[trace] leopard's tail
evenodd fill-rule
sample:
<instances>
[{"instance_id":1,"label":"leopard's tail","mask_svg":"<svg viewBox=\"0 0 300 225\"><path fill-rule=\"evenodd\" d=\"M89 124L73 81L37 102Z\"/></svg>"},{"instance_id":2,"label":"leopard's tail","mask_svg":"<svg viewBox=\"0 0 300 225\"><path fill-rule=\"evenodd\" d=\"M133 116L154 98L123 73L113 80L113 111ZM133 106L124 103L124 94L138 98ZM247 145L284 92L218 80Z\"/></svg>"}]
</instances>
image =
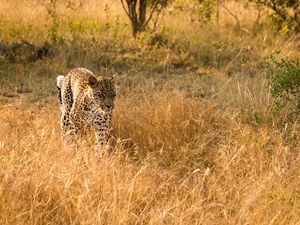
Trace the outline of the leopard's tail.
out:
<instances>
[{"instance_id":1,"label":"leopard's tail","mask_svg":"<svg viewBox=\"0 0 300 225\"><path fill-rule=\"evenodd\" d=\"M62 108L62 101L61 90L64 79L64 76L63 75L59 75L58 77L57 75L56 82L57 87L58 91L57 94L57 98L61 108Z\"/></svg>"},{"instance_id":2,"label":"leopard's tail","mask_svg":"<svg viewBox=\"0 0 300 225\"><path fill-rule=\"evenodd\" d=\"M63 80L64 80L64 76L63 75L59 75L59 77L58 75L56 79L57 83L57 88L60 89L62 88Z\"/></svg>"}]
</instances>

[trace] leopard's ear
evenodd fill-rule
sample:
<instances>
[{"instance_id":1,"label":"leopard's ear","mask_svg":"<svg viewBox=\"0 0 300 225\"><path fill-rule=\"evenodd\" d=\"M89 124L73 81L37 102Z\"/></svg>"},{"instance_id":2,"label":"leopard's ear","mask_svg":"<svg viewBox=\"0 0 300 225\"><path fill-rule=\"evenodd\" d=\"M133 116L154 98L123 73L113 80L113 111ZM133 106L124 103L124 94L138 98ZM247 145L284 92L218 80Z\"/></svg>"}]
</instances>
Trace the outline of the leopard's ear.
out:
<instances>
[{"instance_id":1,"label":"leopard's ear","mask_svg":"<svg viewBox=\"0 0 300 225\"><path fill-rule=\"evenodd\" d=\"M89 81L88 85L89 83L89 86L94 87L97 85L97 80L95 76L90 76L89 79L88 83Z\"/></svg>"}]
</instances>

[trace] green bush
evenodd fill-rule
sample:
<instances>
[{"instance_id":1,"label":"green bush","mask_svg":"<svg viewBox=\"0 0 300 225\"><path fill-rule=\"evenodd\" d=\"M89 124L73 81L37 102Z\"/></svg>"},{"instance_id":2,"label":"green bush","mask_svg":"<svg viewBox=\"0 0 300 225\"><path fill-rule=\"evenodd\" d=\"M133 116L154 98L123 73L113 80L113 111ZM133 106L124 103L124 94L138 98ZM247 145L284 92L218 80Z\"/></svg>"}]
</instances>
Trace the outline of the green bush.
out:
<instances>
[{"instance_id":1,"label":"green bush","mask_svg":"<svg viewBox=\"0 0 300 225\"><path fill-rule=\"evenodd\" d=\"M249 0L252 1L256 1L257 4L264 7L268 8L270 10L270 14L269 15L272 20L273 24L280 33L295 32L300 32L300 1L298 0Z\"/></svg>"},{"instance_id":2,"label":"green bush","mask_svg":"<svg viewBox=\"0 0 300 225\"><path fill-rule=\"evenodd\" d=\"M267 76L270 82L271 92L273 97L275 97L275 101L277 106L286 108L288 110L292 113L300 113L300 64L298 60L286 59L278 59L274 56L270 56L265 60L267 67Z\"/></svg>"}]
</instances>

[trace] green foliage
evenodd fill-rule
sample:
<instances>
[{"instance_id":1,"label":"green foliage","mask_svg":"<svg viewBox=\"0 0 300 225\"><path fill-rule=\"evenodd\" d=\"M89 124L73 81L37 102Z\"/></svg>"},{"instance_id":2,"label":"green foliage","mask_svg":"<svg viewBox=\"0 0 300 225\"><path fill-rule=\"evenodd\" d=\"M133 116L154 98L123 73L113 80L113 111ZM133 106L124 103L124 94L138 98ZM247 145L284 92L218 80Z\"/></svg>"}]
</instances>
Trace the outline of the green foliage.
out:
<instances>
[{"instance_id":1,"label":"green foliage","mask_svg":"<svg viewBox=\"0 0 300 225\"><path fill-rule=\"evenodd\" d=\"M82 0L69 0L65 1L59 0L39 0L38 2L46 9L48 16L50 19L52 24L50 33L51 39L54 43L56 42L58 43L64 41L60 38L59 31L60 22L59 19L59 11L58 9L62 7L66 10L68 10L75 11L81 7L83 3Z\"/></svg>"},{"instance_id":2,"label":"green foliage","mask_svg":"<svg viewBox=\"0 0 300 225\"><path fill-rule=\"evenodd\" d=\"M296 32L300 32L300 1L298 0L255 0L257 4L266 7L272 11L269 15L271 18L273 23L277 30L281 33L287 33L291 31Z\"/></svg>"},{"instance_id":3,"label":"green foliage","mask_svg":"<svg viewBox=\"0 0 300 225\"><path fill-rule=\"evenodd\" d=\"M190 4L186 4L186 1L184 1L178 0L174 2L173 6L175 9L190 15L191 19L191 22L197 21L203 24L207 24L208 23L212 20L214 16L218 20L219 15L218 6L219 4L220 6L220 0L193 0L188 3Z\"/></svg>"},{"instance_id":4,"label":"green foliage","mask_svg":"<svg viewBox=\"0 0 300 225\"><path fill-rule=\"evenodd\" d=\"M293 113L300 113L300 65L299 61L295 60L287 59L280 59L280 60L273 56L269 56L265 61L267 66L267 71L268 78L270 82L272 96L276 98L276 102L278 106L287 108L289 110Z\"/></svg>"},{"instance_id":5,"label":"green foliage","mask_svg":"<svg viewBox=\"0 0 300 225\"><path fill-rule=\"evenodd\" d=\"M199 20L205 23L210 22L216 10L217 4L217 0L199 0L195 7L198 15Z\"/></svg>"}]
</instances>

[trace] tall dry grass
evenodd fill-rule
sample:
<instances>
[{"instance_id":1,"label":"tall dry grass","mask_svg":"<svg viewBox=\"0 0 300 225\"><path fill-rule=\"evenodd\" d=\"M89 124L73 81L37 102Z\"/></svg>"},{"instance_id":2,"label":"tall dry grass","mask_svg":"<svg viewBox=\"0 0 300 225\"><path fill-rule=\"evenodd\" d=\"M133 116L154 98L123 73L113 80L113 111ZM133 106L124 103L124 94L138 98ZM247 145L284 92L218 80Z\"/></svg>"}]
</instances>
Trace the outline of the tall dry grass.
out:
<instances>
[{"instance_id":1,"label":"tall dry grass","mask_svg":"<svg viewBox=\"0 0 300 225\"><path fill-rule=\"evenodd\" d=\"M62 5L58 10L57 41L53 41L50 37L52 22L44 7L34 1L0 1L0 39L6 44L19 43L21 39L29 40L38 46L47 42L54 55L34 62L22 57L0 58L0 224L14 225L35 224L235 224L300 224L299 161L299 121L288 121L283 111L275 111L267 82L260 67L262 58L280 48L284 56L300 55L296 37L288 38L277 35L264 24L259 33L250 35L236 30L235 21L226 11L221 10L219 25L211 24L205 26L191 21L186 12L179 12L169 7L161 24L161 34L144 34L135 40L131 39L129 23L118 1L85 1L84 7L74 11ZM91 131L75 149L64 149L61 141L59 124L60 114L55 98L55 77L77 66L87 67L98 74L109 75L118 71L118 95L113 118L112 151L100 159L96 158L93 148L94 135ZM250 21L255 21L255 13L235 2L229 5L231 10L241 18L241 25L248 30L252 27Z\"/></svg>"},{"instance_id":2,"label":"tall dry grass","mask_svg":"<svg viewBox=\"0 0 300 225\"><path fill-rule=\"evenodd\" d=\"M232 112L221 112L212 102L205 100L201 101L189 98L180 93L164 92L157 92L150 95L134 94L119 98L114 116L114 144L113 151L100 159L96 159L93 150L93 136L87 138L87 142L72 151L63 149L61 142L59 128L59 113L57 104L53 103L47 107L40 109L21 102L1 107L0 116L0 158L1 162L0 185L0 224L297 224L299 220L299 177L297 151L286 145L282 134L276 129L265 127L252 127L239 121Z\"/></svg>"}]
</instances>

